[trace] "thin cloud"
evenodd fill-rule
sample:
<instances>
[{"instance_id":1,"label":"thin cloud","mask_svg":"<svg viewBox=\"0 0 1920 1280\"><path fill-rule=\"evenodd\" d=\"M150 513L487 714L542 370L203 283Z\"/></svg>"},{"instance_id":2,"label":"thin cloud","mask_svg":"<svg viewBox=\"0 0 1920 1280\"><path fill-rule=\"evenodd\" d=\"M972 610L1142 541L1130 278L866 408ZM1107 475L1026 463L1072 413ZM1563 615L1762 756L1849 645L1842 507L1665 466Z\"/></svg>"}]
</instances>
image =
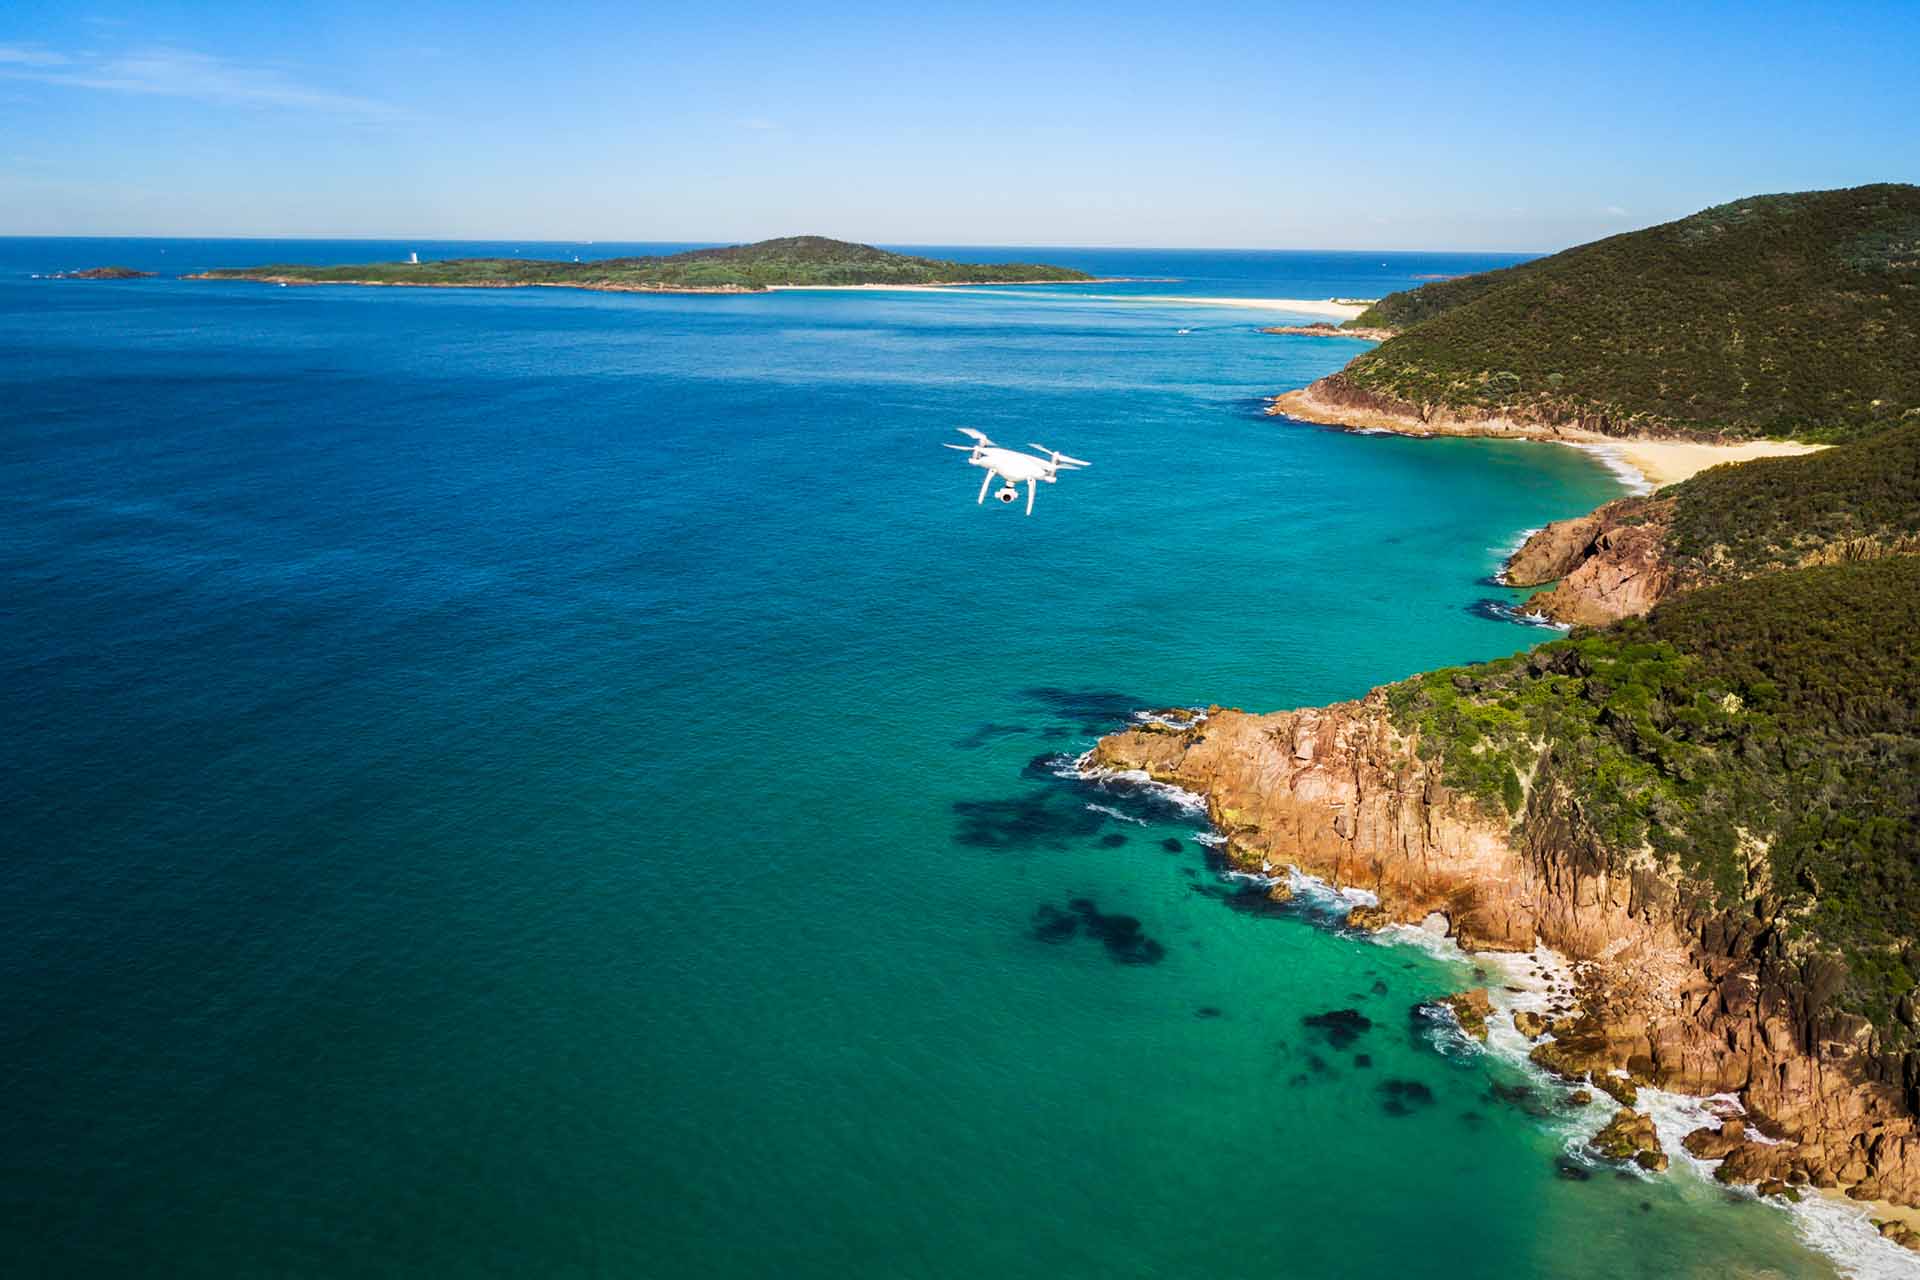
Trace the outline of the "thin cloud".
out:
<instances>
[{"instance_id":1,"label":"thin cloud","mask_svg":"<svg viewBox=\"0 0 1920 1280\"><path fill-rule=\"evenodd\" d=\"M1626 209L1616 205L1609 205L1602 211L1606 214L1615 217L1625 217L1629 215Z\"/></svg>"},{"instance_id":2,"label":"thin cloud","mask_svg":"<svg viewBox=\"0 0 1920 1280\"><path fill-rule=\"evenodd\" d=\"M279 107L383 121L397 119L400 113L386 103L306 86L271 68L249 66L189 50L163 47L116 55L73 57L0 46L0 76L78 89L183 98L228 105ZM32 59L7 55L34 54Z\"/></svg>"},{"instance_id":3,"label":"thin cloud","mask_svg":"<svg viewBox=\"0 0 1920 1280\"><path fill-rule=\"evenodd\" d=\"M739 121L740 127L755 131L774 131L780 128L779 122L765 117L756 116L745 118Z\"/></svg>"},{"instance_id":4,"label":"thin cloud","mask_svg":"<svg viewBox=\"0 0 1920 1280\"><path fill-rule=\"evenodd\" d=\"M70 60L64 55L49 51L24 46L0 44L0 65L9 66L57 66L66 64Z\"/></svg>"}]
</instances>

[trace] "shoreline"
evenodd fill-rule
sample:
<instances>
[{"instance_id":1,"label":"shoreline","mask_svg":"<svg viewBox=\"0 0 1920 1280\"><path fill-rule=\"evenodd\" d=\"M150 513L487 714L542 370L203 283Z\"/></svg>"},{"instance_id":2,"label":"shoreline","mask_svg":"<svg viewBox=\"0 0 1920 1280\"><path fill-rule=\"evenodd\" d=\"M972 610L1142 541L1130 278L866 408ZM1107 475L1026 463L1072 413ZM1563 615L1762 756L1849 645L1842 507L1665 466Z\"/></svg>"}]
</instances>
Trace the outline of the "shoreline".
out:
<instances>
[{"instance_id":1,"label":"shoreline","mask_svg":"<svg viewBox=\"0 0 1920 1280\"><path fill-rule=\"evenodd\" d=\"M1274 298L1244 298L1209 296L1141 295L1137 297L1116 297L1102 300L1218 306L1255 310L1267 310L1333 317L1345 320L1355 319L1367 309L1363 306L1340 303L1329 300Z\"/></svg>"},{"instance_id":2,"label":"shoreline","mask_svg":"<svg viewBox=\"0 0 1920 1280\"><path fill-rule=\"evenodd\" d=\"M1482 438L1547 442L1570 446L1592 454L1609 465L1636 473L1648 492L1683 481L1713 466L1771 457L1801 456L1829 446L1784 440L1697 441L1639 436L1615 436L1574 426L1553 426L1502 417L1471 419L1445 417L1423 420L1378 409L1339 405L1318 398L1310 385L1270 398L1267 414L1359 433L1383 433L1414 437Z\"/></svg>"},{"instance_id":3,"label":"shoreline","mask_svg":"<svg viewBox=\"0 0 1920 1280\"><path fill-rule=\"evenodd\" d=\"M470 289L552 288L600 292L693 295L753 295L785 291L933 291L972 287L1056 286L1067 284L1114 283L1107 279L1060 281L963 281L917 284L902 284L722 286L684 286L554 281L510 281L464 282L347 279L317 280L291 276L217 275L204 271L180 275L181 280L319 287L328 286Z\"/></svg>"},{"instance_id":4,"label":"shoreline","mask_svg":"<svg viewBox=\"0 0 1920 1280\"><path fill-rule=\"evenodd\" d=\"M750 292L871 291L886 292L935 292L958 288L990 287L994 288L1124 283L1129 281L1125 278L1091 278L1084 280L1037 281L965 281L907 284L877 283L842 285L768 285Z\"/></svg>"},{"instance_id":5,"label":"shoreline","mask_svg":"<svg viewBox=\"0 0 1920 1280\"><path fill-rule=\"evenodd\" d=\"M1309 325L1290 325L1265 327L1260 330L1263 334L1343 338L1376 342L1383 342L1397 335L1395 330L1383 328L1347 328L1335 326L1323 322Z\"/></svg>"},{"instance_id":6,"label":"shoreline","mask_svg":"<svg viewBox=\"0 0 1920 1280\"><path fill-rule=\"evenodd\" d=\"M1533 1058L1534 1049L1557 1038L1551 1023L1543 1034L1528 1035L1514 1019L1521 1010L1556 1021L1582 1019L1591 1001L1611 998L1605 987L1580 976L1604 972L1606 960L1577 961L1534 932L1529 942L1504 945L1487 938L1466 946L1450 925L1443 934L1420 911L1431 905L1445 915L1458 905L1443 895L1411 912L1384 910L1380 893L1349 882L1343 860L1309 870L1293 858L1263 857L1245 842L1260 831L1259 818L1218 793L1222 779L1166 773L1144 760L1115 758L1108 745L1125 736L1157 743L1199 731L1204 742L1215 722L1248 714L1210 706L1175 724L1152 712L1136 711L1125 727L1101 739L1063 773L1094 787L1118 779L1172 798L1208 825L1214 838L1200 840L1225 859L1222 878L1289 887L1287 895L1323 919L1328 905L1348 907L1355 940L1388 947L1408 946L1448 960L1489 970L1479 981L1493 1012L1479 1050L1524 1073L1542 1088L1559 1091L1590 1090L1591 1102L1560 1114L1551 1127L1579 1147L1574 1160L1593 1161L1587 1144L1623 1105L1590 1081L1603 1073L1594 1065L1586 1084ZM1682 1167L1703 1185L1786 1213L1802 1246L1834 1263L1843 1276L1858 1278L1915 1274L1912 1250L1878 1231L1876 1221L1920 1224L1920 1209L1883 1199L1856 1199L1839 1190L1798 1184L1799 1201L1760 1195L1754 1183L1722 1184L1713 1174L1721 1160L1696 1157L1682 1145L1684 1136L1728 1114L1753 1114L1741 1093L1690 1093L1643 1083L1631 1110L1652 1120L1670 1165L1658 1173L1625 1167L1628 1177L1673 1178ZM1322 764L1296 731L1280 749L1298 769L1303 749L1309 754L1306 772ZM1339 704L1272 715L1305 717L1361 704ZM1622 1167L1603 1160L1590 1167Z\"/></svg>"}]
</instances>

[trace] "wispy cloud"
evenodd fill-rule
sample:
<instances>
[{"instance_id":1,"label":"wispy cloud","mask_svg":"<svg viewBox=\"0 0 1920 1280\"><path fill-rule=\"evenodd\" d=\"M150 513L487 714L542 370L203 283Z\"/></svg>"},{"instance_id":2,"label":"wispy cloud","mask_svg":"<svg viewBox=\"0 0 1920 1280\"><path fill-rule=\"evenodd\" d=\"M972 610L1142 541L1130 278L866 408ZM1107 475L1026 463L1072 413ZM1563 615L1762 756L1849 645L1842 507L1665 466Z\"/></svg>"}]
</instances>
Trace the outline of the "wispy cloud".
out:
<instances>
[{"instance_id":1,"label":"wispy cloud","mask_svg":"<svg viewBox=\"0 0 1920 1280\"><path fill-rule=\"evenodd\" d=\"M1616 205L1609 205L1604 208L1603 213L1610 216L1617 217L1624 217L1629 216L1626 209Z\"/></svg>"},{"instance_id":2,"label":"wispy cloud","mask_svg":"<svg viewBox=\"0 0 1920 1280\"><path fill-rule=\"evenodd\" d=\"M161 47L114 55L69 55L16 46L0 46L0 77L96 91L185 98L221 104L313 111L373 121L398 119L400 113L387 103L307 86L270 67L252 66L189 50Z\"/></svg>"},{"instance_id":3,"label":"wispy cloud","mask_svg":"<svg viewBox=\"0 0 1920 1280\"><path fill-rule=\"evenodd\" d=\"M781 127L778 122L768 118L759 116L743 118L738 122L741 128L756 131L775 131Z\"/></svg>"},{"instance_id":4,"label":"wispy cloud","mask_svg":"<svg viewBox=\"0 0 1920 1280\"><path fill-rule=\"evenodd\" d=\"M28 66L33 67L58 66L70 62L66 55L31 47L6 44L0 44L0 67Z\"/></svg>"}]
</instances>

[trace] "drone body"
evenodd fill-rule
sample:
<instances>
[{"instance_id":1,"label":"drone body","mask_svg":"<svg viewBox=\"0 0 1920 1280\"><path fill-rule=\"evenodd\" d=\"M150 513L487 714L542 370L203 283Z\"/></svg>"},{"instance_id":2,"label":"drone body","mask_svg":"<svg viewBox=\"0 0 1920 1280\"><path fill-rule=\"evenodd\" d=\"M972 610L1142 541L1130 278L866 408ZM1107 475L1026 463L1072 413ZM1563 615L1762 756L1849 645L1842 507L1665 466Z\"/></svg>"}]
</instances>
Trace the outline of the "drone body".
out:
<instances>
[{"instance_id":1,"label":"drone body","mask_svg":"<svg viewBox=\"0 0 1920 1280\"><path fill-rule=\"evenodd\" d=\"M986 471L976 503L983 503L994 479L999 476L1004 483L995 495L1003 504L1017 501L1019 483L1027 484L1026 514L1031 516L1038 482L1055 483L1060 468L1076 469L1092 465L1037 444L1029 446L1049 456L1040 457L996 445L983 433L970 428L958 428L960 432L974 438L973 446L949 445L943 447L970 452L968 464L981 467Z\"/></svg>"}]
</instances>

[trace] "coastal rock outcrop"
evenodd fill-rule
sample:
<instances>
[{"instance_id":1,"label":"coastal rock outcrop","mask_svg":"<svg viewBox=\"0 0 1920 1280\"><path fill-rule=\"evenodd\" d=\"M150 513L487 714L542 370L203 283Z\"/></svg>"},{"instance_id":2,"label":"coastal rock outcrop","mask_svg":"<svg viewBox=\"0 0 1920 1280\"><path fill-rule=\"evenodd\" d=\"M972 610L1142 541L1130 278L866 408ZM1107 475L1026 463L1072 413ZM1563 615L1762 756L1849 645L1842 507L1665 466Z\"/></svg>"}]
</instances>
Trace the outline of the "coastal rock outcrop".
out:
<instances>
[{"instance_id":1,"label":"coastal rock outcrop","mask_svg":"<svg viewBox=\"0 0 1920 1280\"><path fill-rule=\"evenodd\" d=\"M1534 1057L1555 1072L1606 1090L1630 1106L1637 1082L1698 1095L1733 1093L1776 1144L1745 1143L1728 1155L1727 1178L1743 1182L1778 1176L1856 1188L1868 1197L1920 1205L1919 1056L1884 1052L1866 1019L1834 1010L1824 997L1837 980L1828 961L1798 952L1762 898L1729 911L1655 863L1617 871L1584 821L1578 778L1555 776L1545 753L1510 814L1494 814L1445 783L1438 757L1395 727L1384 688L1359 701L1260 715L1212 708L1203 725L1175 733L1129 730L1101 739L1089 760L1094 767L1139 772L1204 795L1229 861L1247 871L1291 865L1337 886L1368 889L1380 899L1369 923L1420 923L1437 912L1462 948L1517 951L1544 944L1578 962L1580 1016L1555 1022Z\"/></svg>"},{"instance_id":2,"label":"coastal rock outcrop","mask_svg":"<svg viewBox=\"0 0 1920 1280\"><path fill-rule=\"evenodd\" d=\"M1373 341L1384 341L1395 336L1396 331L1389 328L1337 326L1327 322L1316 322L1311 324L1262 327L1261 332L1266 334L1349 338Z\"/></svg>"},{"instance_id":3,"label":"coastal rock outcrop","mask_svg":"<svg viewBox=\"0 0 1920 1280\"><path fill-rule=\"evenodd\" d=\"M1557 412L1539 405L1501 410L1458 409L1440 403L1417 403L1362 387L1342 371L1320 378L1307 386L1271 398L1267 413L1324 425L1425 436L1444 435L1598 443L1635 435L1635 427L1610 418L1605 412L1570 408ZM1667 438L1697 438L1685 432L1671 432Z\"/></svg>"},{"instance_id":4,"label":"coastal rock outcrop","mask_svg":"<svg viewBox=\"0 0 1920 1280\"><path fill-rule=\"evenodd\" d=\"M1606 1158L1623 1162L1630 1161L1649 1171L1658 1172L1667 1169L1669 1161L1660 1145L1654 1124L1650 1116L1623 1107L1589 1142L1589 1148Z\"/></svg>"},{"instance_id":5,"label":"coastal rock outcrop","mask_svg":"<svg viewBox=\"0 0 1920 1280\"><path fill-rule=\"evenodd\" d=\"M1560 622L1577 625L1601 625L1626 617L1643 615L1663 598L1689 585L1667 548L1674 504L1671 499L1629 498L1606 504L1588 515L1557 521L1533 533L1508 560L1502 575L1509 585L1525 587L1555 583L1552 589L1534 594L1520 607Z\"/></svg>"},{"instance_id":6,"label":"coastal rock outcrop","mask_svg":"<svg viewBox=\"0 0 1920 1280\"><path fill-rule=\"evenodd\" d=\"M1452 1012L1464 1033L1484 1043L1488 1037L1488 1019L1492 1013L1490 999L1485 989L1474 989L1447 996L1443 1002Z\"/></svg>"}]
</instances>

